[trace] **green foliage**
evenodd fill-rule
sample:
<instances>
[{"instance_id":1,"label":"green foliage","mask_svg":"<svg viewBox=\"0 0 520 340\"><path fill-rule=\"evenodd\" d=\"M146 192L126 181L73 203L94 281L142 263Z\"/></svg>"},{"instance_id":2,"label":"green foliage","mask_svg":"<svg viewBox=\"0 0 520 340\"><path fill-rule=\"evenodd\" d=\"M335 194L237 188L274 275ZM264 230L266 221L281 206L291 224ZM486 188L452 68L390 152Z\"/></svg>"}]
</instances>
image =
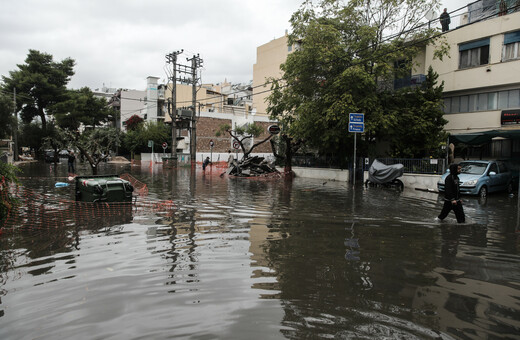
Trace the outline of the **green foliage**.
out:
<instances>
[{"instance_id":1,"label":"green foliage","mask_svg":"<svg viewBox=\"0 0 520 340\"><path fill-rule=\"evenodd\" d=\"M107 104L106 98L97 98L89 88L85 87L79 90L68 90L64 96L64 100L53 105L49 110L55 117L57 122L60 127L74 131L78 130L81 124L92 127L99 126L109 121L115 113Z\"/></svg>"},{"instance_id":2,"label":"green foliage","mask_svg":"<svg viewBox=\"0 0 520 340\"><path fill-rule=\"evenodd\" d=\"M433 42L434 31L420 25L426 11L438 6L438 1L418 0L399 1L387 0L352 0L344 7L341 1L323 0L316 7L312 1L306 1L298 11L293 14L291 21L293 32L289 37L289 43L299 46L280 67L284 73L282 79L272 79L272 92L268 99L269 103L267 110L272 119L279 121L283 132L295 140L303 140L321 154L333 154L342 158L352 151L353 135L348 133L348 123L349 113L358 112L365 114L365 138L359 142L358 149L368 154L369 144L394 138L389 132L399 120L399 113L395 110L390 112L384 105L394 96L410 96L406 92L392 93L384 85L414 72L413 58L427 44ZM422 115L418 106L408 113L414 114L414 121L421 121ZM417 99L408 104L420 105L424 100ZM395 33L390 40L383 37L391 32Z\"/></svg>"},{"instance_id":3,"label":"green foliage","mask_svg":"<svg viewBox=\"0 0 520 340\"><path fill-rule=\"evenodd\" d=\"M12 130L15 122L13 111L13 103L12 99L0 93L0 138L6 138L12 134Z\"/></svg>"},{"instance_id":4,"label":"green foliage","mask_svg":"<svg viewBox=\"0 0 520 340\"><path fill-rule=\"evenodd\" d=\"M23 123L20 128L20 132L19 145L29 147L34 150L40 150L42 145L42 141L45 136L45 134L42 128L40 123L34 122L29 123Z\"/></svg>"},{"instance_id":5,"label":"green foliage","mask_svg":"<svg viewBox=\"0 0 520 340\"><path fill-rule=\"evenodd\" d=\"M66 86L74 73L73 68L75 64L73 59L67 58L60 62L54 62L52 55L33 50L30 50L25 60L25 64L19 64L17 71L10 71L10 77L1 76L4 84L2 87L4 91L11 93L16 89L17 95L17 111L21 112L21 116L24 122L31 122L33 118L37 116L41 119L42 127L45 131L47 123L46 115L49 108L53 105L63 100L67 93Z\"/></svg>"},{"instance_id":6,"label":"green foliage","mask_svg":"<svg viewBox=\"0 0 520 340\"><path fill-rule=\"evenodd\" d=\"M123 148L129 151L133 155L134 152L150 152L150 148L148 148L147 143L150 140L154 141L154 145L157 147L163 143L170 140L171 136L171 131L168 125L161 122L148 122L145 124L138 124L135 129L129 130L122 135L122 140Z\"/></svg>"},{"instance_id":7,"label":"green foliage","mask_svg":"<svg viewBox=\"0 0 520 340\"><path fill-rule=\"evenodd\" d=\"M73 145L74 139L73 134L72 134L65 130L56 126L54 123L50 123L47 129L44 133L46 134L42 139L42 144L39 150L46 150L51 149L55 151L54 161L58 163L58 152L62 150L71 149Z\"/></svg>"},{"instance_id":8,"label":"green foliage","mask_svg":"<svg viewBox=\"0 0 520 340\"><path fill-rule=\"evenodd\" d=\"M438 76L430 66L423 86L415 88L413 92L407 92L403 93L399 96L394 96L388 97L385 106L391 114L395 118L390 126L391 136L391 156L405 158L419 158L432 156L437 157L440 150L440 145L446 141L446 134L443 130L443 126L448 122L443 117L443 112L442 108L443 102L442 98L443 86L436 86Z\"/></svg>"},{"instance_id":9,"label":"green foliage","mask_svg":"<svg viewBox=\"0 0 520 340\"><path fill-rule=\"evenodd\" d=\"M80 135L75 137L73 140L73 144L86 158L90 164L94 174L97 172L97 167L100 162L108 157L111 151L115 149L115 147L119 145L120 141L119 132L114 128L97 128L93 130L87 130ZM72 136L72 132L68 131L66 133L70 136Z\"/></svg>"},{"instance_id":10,"label":"green foliage","mask_svg":"<svg viewBox=\"0 0 520 340\"><path fill-rule=\"evenodd\" d=\"M229 134L233 139L238 142L243 152L243 158L246 159L253 150L258 146L268 141L272 136L271 134L263 140L251 145L253 137L258 137L262 134L263 130L262 126L255 123L247 124L243 126L236 126L234 130L232 128L229 124L222 124L216 132L216 136L218 137L225 133Z\"/></svg>"},{"instance_id":11,"label":"green foliage","mask_svg":"<svg viewBox=\"0 0 520 340\"><path fill-rule=\"evenodd\" d=\"M9 211L17 202L15 198L10 194L9 189L10 185L19 183L16 175L21 170L14 166L0 161L0 222L4 219Z\"/></svg>"},{"instance_id":12,"label":"green foliage","mask_svg":"<svg viewBox=\"0 0 520 340\"><path fill-rule=\"evenodd\" d=\"M147 122L144 127L141 131L142 137L140 138L144 141L153 140L155 145L160 145L164 142L169 140L171 138L170 134L171 132L168 126L161 122Z\"/></svg>"}]
</instances>

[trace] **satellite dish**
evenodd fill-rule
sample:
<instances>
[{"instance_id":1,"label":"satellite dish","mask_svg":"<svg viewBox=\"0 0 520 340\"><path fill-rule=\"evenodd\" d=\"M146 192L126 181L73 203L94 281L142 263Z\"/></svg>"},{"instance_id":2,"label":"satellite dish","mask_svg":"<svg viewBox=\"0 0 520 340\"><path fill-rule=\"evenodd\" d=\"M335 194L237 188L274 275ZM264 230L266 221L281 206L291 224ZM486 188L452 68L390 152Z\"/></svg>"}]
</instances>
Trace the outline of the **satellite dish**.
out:
<instances>
[{"instance_id":1,"label":"satellite dish","mask_svg":"<svg viewBox=\"0 0 520 340\"><path fill-rule=\"evenodd\" d=\"M435 11L434 10L430 10L426 12L425 17L427 20L432 21L432 20L437 18L437 15Z\"/></svg>"}]
</instances>

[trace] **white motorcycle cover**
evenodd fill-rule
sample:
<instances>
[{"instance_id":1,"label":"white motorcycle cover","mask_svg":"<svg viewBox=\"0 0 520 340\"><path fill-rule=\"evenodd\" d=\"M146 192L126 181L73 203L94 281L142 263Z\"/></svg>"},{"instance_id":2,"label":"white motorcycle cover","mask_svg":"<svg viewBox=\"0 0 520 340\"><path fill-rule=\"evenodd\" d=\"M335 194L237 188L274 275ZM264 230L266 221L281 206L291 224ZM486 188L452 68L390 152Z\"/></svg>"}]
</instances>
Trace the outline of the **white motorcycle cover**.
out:
<instances>
[{"instance_id":1,"label":"white motorcycle cover","mask_svg":"<svg viewBox=\"0 0 520 340\"><path fill-rule=\"evenodd\" d=\"M404 171L404 165L400 164L386 165L376 159L373 162L369 169L369 181L373 183L382 184L390 182L395 179L403 175Z\"/></svg>"}]
</instances>

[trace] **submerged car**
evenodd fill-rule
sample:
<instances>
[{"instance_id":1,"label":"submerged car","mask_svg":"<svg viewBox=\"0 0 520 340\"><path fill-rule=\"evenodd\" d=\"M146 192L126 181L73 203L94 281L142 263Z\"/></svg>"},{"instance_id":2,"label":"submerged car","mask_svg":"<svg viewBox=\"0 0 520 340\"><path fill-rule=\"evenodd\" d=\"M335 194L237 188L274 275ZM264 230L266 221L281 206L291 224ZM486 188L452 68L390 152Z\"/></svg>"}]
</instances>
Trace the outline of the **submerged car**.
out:
<instances>
[{"instance_id":1,"label":"submerged car","mask_svg":"<svg viewBox=\"0 0 520 340\"><path fill-rule=\"evenodd\" d=\"M461 172L458 176L460 181L460 194L487 196L487 193L505 191L512 192L513 186L512 173L505 163L505 162L500 161L470 160L472 161L463 161L458 164L461 166ZM437 183L438 190L442 192L444 191L445 179L450 174L448 170Z\"/></svg>"}]
</instances>

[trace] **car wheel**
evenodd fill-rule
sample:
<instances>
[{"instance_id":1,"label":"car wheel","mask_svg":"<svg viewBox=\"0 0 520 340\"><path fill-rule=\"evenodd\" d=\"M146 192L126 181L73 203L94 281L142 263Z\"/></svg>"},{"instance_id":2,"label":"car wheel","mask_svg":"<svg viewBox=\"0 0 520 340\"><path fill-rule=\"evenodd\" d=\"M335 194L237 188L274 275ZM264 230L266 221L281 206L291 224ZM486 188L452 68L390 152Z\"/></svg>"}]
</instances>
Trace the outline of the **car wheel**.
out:
<instances>
[{"instance_id":1,"label":"car wheel","mask_svg":"<svg viewBox=\"0 0 520 340\"><path fill-rule=\"evenodd\" d=\"M482 197L486 197L488 192L487 188L486 186L482 186L479 191L479 196Z\"/></svg>"}]
</instances>

